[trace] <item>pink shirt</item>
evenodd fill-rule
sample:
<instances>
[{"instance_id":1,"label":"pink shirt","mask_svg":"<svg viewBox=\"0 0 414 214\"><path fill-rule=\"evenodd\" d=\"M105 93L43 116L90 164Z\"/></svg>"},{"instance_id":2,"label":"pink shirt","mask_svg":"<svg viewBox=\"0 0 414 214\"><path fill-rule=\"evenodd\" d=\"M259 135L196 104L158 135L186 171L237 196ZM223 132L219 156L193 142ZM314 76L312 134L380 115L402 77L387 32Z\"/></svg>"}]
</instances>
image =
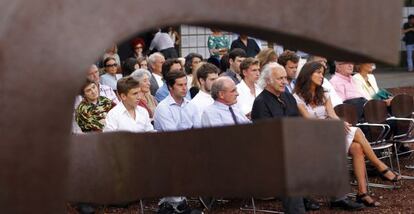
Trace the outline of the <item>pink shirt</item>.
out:
<instances>
[{"instance_id":1,"label":"pink shirt","mask_svg":"<svg viewBox=\"0 0 414 214\"><path fill-rule=\"evenodd\" d=\"M357 85L353 82L352 76L345 76L339 73L335 73L331 79L330 82L340 98L342 99L342 101L355 98L364 97L360 92L358 89Z\"/></svg>"}]
</instances>

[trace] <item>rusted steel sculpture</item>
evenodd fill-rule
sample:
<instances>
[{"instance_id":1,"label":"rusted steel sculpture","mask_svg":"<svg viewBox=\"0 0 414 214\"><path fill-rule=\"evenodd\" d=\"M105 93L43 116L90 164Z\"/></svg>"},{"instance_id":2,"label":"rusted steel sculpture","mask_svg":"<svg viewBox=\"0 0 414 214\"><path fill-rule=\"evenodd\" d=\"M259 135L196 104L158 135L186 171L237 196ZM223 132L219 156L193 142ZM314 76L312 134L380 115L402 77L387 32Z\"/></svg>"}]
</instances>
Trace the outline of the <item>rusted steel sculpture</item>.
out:
<instances>
[{"instance_id":1,"label":"rusted steel sculpture","mask_svg":"<svg viewBox=\"0 0 414 214\"><path fill-rule=\"evenodd\" d=\"M152 0L128 0L115 2L106 0L42 0L36 1L2 0L0 24L0 96L1 100L0 117L0 207L2 213L49 213L64 213L64 202L68 200L100 201L104 202L129 200L133 197L141 197L179 193L194 195L202 194L232 196L315 193L316 186L324 194L338 194L346 190L345 165L340 144L326 147L312 135L319 132L328 142L333 142L344 136L339 122L288 120L277 121L248 126L227 128L237 140L224 138L219 141L212 141L211 135L222 136L225 129L196 130L185 132L158 134L135 134L118 133L75 137L70 134L73 101L85 74L84 70L102 51L111 42L120 40L136 32L142 32L155 27L173 24L196 24L219 27L225 30L241 32L313 53L351 61L369 60L394 64L398 60L401 1L375 0L339 0L297 1L279 0L242 0L223 6L222 0L176 0L172 1ZM322 162L331 163L324 166L331 177L326 176L316 164ZM180 170L194 170L191 177L185 177ZM313 176L306 180L298 176L311 171ZM214 183L204 176L214 175ZM217 150L221 141L225 151ZM192 168L201 166L210 172ZM275 137L276 131L279 127L281 136ZM304 166L296 171L292 166ZM180 157L173 161L168 158L175 156ZM230 181L234 186L221 184ZM295 130L300 130L305 135L299 135ZM316 146L310 151L309 143ZM307 156L311 161L302 161ZM186 157L192 154L200 156Z\"/></svg>"}]
</instances>

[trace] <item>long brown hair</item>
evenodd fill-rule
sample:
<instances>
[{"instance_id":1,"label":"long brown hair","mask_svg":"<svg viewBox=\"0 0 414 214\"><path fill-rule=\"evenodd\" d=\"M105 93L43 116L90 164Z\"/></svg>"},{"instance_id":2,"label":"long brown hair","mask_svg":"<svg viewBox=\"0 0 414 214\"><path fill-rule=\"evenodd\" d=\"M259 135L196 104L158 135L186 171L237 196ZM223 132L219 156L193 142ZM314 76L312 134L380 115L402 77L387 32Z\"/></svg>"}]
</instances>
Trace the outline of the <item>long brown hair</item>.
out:
<instances>
[{"instance_id":1,"label":"long brown hair","mask_svg":"<svg viewBox=\"0 0 414 214\"><path fill-rule=\"evenodd\" d=\"M312 76L316 71L317 70L321 68L324 69L323 65L321 63L317 62L307 62L302 68L296 81L294 92L304 99L305 103L307 104L324 105L326 101L326 99L324 95L324 90L322 86L323 85L318 85L315 90L314 97L312 94L311 88L312 80Z\"/></svg>"}]
</instances>

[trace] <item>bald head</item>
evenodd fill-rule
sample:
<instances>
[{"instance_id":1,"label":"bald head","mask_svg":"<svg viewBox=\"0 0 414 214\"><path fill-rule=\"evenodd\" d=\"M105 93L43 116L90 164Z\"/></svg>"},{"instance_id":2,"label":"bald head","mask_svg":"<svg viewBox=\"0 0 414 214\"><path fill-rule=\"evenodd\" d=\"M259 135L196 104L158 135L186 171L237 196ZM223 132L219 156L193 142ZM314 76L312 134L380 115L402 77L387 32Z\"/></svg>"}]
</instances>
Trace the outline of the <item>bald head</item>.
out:
<instances>
[{"instance_id":1,"label":"bald head","mask_svg":"<svg viewBox=\"0 0 414 214\"><path fill-rule=\"evenodd\" d=\"M233 104L237 103L237 98L238 94L236 86L234 82L231 78L223 76L224 77L220 77L214 81L211 87L211 95L213 99L226 105L233 105Z\"/></svg>"}]
</instances>

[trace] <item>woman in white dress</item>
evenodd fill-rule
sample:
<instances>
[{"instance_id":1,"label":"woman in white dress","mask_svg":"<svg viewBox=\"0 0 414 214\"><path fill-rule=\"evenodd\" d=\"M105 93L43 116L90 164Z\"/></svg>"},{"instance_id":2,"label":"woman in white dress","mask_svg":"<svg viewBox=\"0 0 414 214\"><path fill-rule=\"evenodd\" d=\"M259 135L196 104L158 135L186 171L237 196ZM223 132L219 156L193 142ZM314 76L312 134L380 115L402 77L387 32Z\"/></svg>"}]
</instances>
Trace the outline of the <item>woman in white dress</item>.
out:
<instances>
[{"instance_id":1,"label":"woman in white dress","mask_svg":"<svg viewBox=\"0 0 414 214\"><path fill-rule=\"evenodd\" d=\"M311 62L304 65L297 79L294 91L294 96L297 102L298 108L302 116L306 118L321 119L339 119L334 110L328 93L325 92L322 86L325 70L322 64L315 62ZM384 179L394 182L400 181L401 176L394 172L375 155L369 143L360 129L352 126L344 121L346 133L346 151L353 159L353 163L354 173L358 182L358 188L357 201L363 203L367 206L377 206L381 205L367 194L366 181L366 177L365 156L377 169L381 174Z\"/></svg>"}]
</instances>

